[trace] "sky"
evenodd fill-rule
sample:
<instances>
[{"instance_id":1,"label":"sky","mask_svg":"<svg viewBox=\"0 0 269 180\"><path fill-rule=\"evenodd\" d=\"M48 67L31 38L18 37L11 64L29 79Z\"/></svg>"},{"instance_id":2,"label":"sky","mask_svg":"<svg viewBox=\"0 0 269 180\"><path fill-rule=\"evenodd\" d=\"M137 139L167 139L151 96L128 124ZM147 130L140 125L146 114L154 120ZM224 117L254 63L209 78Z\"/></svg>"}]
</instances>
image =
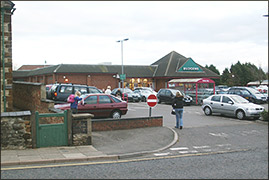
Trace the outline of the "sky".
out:
<instances>
[{"instance_id":1,"label":"sky","mask_svg":"<svg viewBox=\"0 0 269 180\"><path fill-rule=\"evenodd\" d=\"M13 69L17 69L23 65L38 65L77 64L95 64L110 63L114 65L137 65L149 65L160 59L172 51L176 52L188 58L192 58L196 63L203 66L212 64L222 73L225 68L230 69L231 65L238 62L245 63L250 63L262 68L266 72L268 72L268 16L268 5L268 1L134 1L28 1L13 1L16 9L12 17L12 47ZM121 44L117 40L130 39L122 42L123 48L123 56L121 56Z\"/></svg>"}]
</instances>

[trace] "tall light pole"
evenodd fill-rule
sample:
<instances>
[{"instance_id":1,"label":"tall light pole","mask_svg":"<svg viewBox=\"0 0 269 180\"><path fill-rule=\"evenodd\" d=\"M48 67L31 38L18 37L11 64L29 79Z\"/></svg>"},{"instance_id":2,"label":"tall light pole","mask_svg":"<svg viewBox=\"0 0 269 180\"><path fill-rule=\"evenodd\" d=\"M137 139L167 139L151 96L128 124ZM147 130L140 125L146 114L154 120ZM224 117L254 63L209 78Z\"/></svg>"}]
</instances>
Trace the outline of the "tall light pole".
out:
<instances>
[{"instance_id":1,"label":"tall light pole","mask_svg":"<svg viewBox=\"0 0 269 180\"><path fill-rule=\"evenodd\" d=\"M122 67L122 75L121 73L120 78L122 82L122 88L124 88L124 79L127 77L124 75L123 60L123 41L126 41L130 39L127 38L125 39L116 41L116 42L120 42L121 44L121 53Z\"/></svg>"}]
</instances>

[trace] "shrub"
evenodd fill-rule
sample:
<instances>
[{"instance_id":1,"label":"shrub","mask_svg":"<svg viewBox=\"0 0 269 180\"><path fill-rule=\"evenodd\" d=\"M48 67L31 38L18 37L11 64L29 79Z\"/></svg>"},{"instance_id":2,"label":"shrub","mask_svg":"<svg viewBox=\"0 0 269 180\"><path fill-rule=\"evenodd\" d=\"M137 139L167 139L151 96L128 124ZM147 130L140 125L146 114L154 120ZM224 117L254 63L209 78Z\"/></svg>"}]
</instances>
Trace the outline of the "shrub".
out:
<instances>
[{"instance_id":1,"label":"shrub","mask_svg":"<svg viewBox=\"0 0 269 180\"><path fill-rule=\"evenodd\" d=\"M262 118L264 121L268 121L268 111L264 110L261 114Z\"/></svg>"}]
</instances>

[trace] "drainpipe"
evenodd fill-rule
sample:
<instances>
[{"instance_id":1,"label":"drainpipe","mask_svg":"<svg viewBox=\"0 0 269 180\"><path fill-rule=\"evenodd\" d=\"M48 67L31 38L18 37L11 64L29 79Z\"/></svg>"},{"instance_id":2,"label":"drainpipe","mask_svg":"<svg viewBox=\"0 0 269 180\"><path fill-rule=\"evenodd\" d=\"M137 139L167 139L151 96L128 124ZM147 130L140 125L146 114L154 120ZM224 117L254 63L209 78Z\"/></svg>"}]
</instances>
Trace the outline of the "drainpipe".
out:
<instances>
[{"instance_id":1,"label":"drainpipe","mask_svg":"<svg viewBox=\"0 0 269 180\"><path fill-rule=\"evenodd\" d=\"M1 23L2 31L2 60L3 76L3 81L2 79L3 85L3 94L4 108L4 112L6 112L6 94L5 89L6 91L5 78L5 55L4 38L4 17L5 13L4 15L5 10L11 10L11 15L13 15L13 13L16 9L17 8L13 8L15 4L13 4L10 0L11 6L11 8L3 7L1 7L1 15L2 19Z\"/></svg>"}]
</instances>

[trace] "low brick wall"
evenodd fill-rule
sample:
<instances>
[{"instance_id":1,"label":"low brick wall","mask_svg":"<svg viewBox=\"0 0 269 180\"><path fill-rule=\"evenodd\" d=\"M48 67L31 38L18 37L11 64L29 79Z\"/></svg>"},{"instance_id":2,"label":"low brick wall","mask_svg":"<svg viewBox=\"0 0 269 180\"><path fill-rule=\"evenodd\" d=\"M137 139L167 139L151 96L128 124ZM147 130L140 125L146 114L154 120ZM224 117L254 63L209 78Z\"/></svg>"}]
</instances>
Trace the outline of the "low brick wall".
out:
<instances>
[{"instance_id":1,"label":"low brick wall","mask_svg":"<svg viewBox=\"0 0 269 180\"><path fill-rule=\"evenodd\" d=\"M32 148L32 144L31 123L31 112L29 111L20 111L18 112L1 112L1 149L5 150L6 149L21 149Z\"/></svg>"},{"instance_id":2,"label":"low brick wall","mask_svg":"<svg viewBox=\"0 0 269 180\"><path fill-rule=\"evenodd\" d=\"M40 113L50 113L49 109L54 107L54 102L49 100L46 100L46 92L45 85L40 83L21 82L17 81L13 81L13 105L16 109L23 110L30 110L33 114L36 110Z\"/></svg>"},{"instance_id":3,"label":"low brick wall","mask_svg":"<svg viewBox=\"0 0 269 180\"><path fill-rule=\"evenodd\" d=\"M136 128L152 127L156 127L163 126L163 117L161 116L157 116L155 117L145 117L131 118L111 119L92 119L92 131L100 131L119 130Z\"/></svg>"}]
</instances>

